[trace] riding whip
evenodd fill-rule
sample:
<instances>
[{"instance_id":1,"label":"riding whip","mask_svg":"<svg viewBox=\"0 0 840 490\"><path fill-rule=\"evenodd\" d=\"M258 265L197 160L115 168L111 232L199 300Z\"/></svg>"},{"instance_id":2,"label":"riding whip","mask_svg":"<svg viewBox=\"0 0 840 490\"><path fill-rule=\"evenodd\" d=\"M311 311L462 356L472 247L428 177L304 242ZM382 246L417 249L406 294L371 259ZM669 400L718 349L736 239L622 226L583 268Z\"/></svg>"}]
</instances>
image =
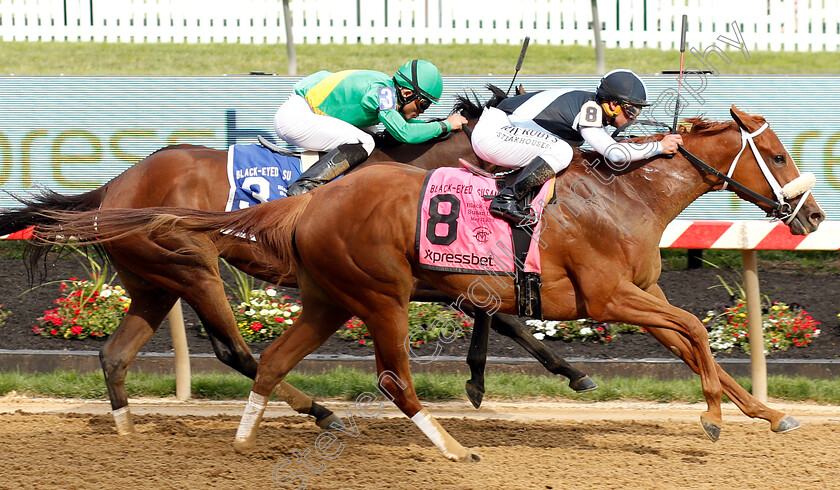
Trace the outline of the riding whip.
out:
<instances>
[{"instance_id":1,"label":"riding whip","mask_svg":"<svg viewBox=\"0 0 840 490\"><path fill-rule=\"evenodd\" d=\"M527 35L524 39L518 61L516 65L515 72L512 80L509 87L506 92L506 96L508 95L514 83L516 77L521 68L529 43L530 39Z\"/></svg>"},{"instance_id":2,"label":"riding whip","mask_svg":"<svg viewBox=\"0 0 840 490\"><path fill-rule=\"evenodd\" d=\"M673 133L677 133L677 126L680 107L680 100L681 84L684 68L684 57L687 26L687 15L683 13L682 20L680 50L680 67L678 81L678 87L677 98L675 104L675 111L673 125L671 131Z\"/></svg>"}]
</instances>

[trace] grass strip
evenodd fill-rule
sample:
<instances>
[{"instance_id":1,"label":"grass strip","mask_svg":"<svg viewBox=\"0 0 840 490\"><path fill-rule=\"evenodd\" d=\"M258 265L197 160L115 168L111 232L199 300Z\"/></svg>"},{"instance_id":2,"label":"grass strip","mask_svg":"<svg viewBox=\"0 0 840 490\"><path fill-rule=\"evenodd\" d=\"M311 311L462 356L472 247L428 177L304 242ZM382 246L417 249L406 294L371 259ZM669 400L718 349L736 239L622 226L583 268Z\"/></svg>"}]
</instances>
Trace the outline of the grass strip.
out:
<instances>
[{"instance_id":1,"label":"grass strip","mask_svg":"<svg viewBox=\"0 0 840 490\"><path fill-rule=\"evenodd\" d=\"M586 393L576 393L569 389L564 378L505 373L488 374L486 398L510 400L529 398L545 398L589 401L640 400L660 402L702 402L703 398L699 378L682 380L656 380L648 377L634 378L594 378L600 389ZM28 373L12 372L0 373L0 397L12 391L31 396L61 397L91 399L106 399L107 395L103 375L99 373L81 375L74 372L56 371L51 373ZM336 369L322 374L289 374L288 381L309 395L316 397L355 399L360 393L374 391L375 376L371 373L348 369ZM828 404L840 404L840 380L797 377L771 376L768 380L768 393L770 397L791 401L806 401ZM252 385L251 380L235 374L199 373L192 376L192 392L194 397L214 400L247 398ZM464 386L467 376L455 374L418 373L413 378L418 397L425 400L444 400L465 399ZM174 375L131 373L127 379L127 389L131 397L166 397L175 395ZM741 377L736 380L748 390L752 387L749 378Z\"/></svg>"},{"instance_id":2,"label":"grass strip","mask_svg":"<svg viewBox=\"0 0 840 490\"><path fill-rule=\"evenodd\" d=\"M288 74L286 45L138 43L50 42L0 42L0 75L202 75L247 74L253 71L281 74ZM519 42L508 45L494 44L391 45L387 44L325 44L296 46L297 74L303 75L322 70L334 71L351 68L379 70L389 74L408 59L416 57L433 61L445 75L464 75L511 74L520 51ZM786 52L750 51L747 61L738 50L727 50L733 62L715 62L723 74L840 74L840 52ZM527 58L519 75L552 74L596 74L594 48L577 45L550 45L535 43L530 45ZM605 53L606 69L630 67L639 74L659 73L664 69L676 69L679 52L646 48L606 48ZM687 63L697 63L693 57L687 56Z\"/></svg>"}]
</instances>

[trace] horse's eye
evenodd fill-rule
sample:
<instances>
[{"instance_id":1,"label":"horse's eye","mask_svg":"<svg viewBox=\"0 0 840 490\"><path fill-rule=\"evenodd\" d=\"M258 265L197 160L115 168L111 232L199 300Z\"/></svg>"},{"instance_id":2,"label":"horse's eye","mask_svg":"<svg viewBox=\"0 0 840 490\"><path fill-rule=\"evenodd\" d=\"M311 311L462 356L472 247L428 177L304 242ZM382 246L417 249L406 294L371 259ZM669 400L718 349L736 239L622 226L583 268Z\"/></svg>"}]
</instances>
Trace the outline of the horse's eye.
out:
<instances>
[{"instance_id":1,"label":"horse's eye","mask_svg":"<svg viewBox=\"0 0 840 490\"><path fill-rule=\"evenodd\" d=\"M786 159L785 156L786 155L780 154L776 155L773 158L774 163L779 164L784 164Z\"/></svg>"}]
</instances>

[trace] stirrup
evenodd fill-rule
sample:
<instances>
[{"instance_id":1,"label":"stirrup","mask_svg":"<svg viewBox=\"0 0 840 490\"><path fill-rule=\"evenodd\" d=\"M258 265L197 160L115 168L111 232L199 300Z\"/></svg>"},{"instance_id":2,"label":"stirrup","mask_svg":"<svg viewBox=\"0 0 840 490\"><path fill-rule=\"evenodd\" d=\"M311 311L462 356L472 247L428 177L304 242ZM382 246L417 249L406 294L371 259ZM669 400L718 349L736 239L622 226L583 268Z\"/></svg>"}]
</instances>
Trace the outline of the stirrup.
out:
<instances>
[{"instance_id":1,"label":"stirrup","mask_svg":"<svg viewBox=\"0 0 840 490\"><path fill-rule=\"evenodd\" d=\"M319 182L310 180L298 180L290 184L287 190L287 197L289 197L301 195L311 191L316 188L325 183L326 182Z\"/></svg>"},{"instance_id":2,"label":"stirrup","mask_svg":"<svg viewBox=\"0 0 840 490\"><path fill-rule=\"evenodd\" d=\"M498 218L507 220L517 227L525 227L535 225L539 222L537 215L530 211L530 207L527 211L519 208L515 201L510 201L502 203L494 201L491 205L489 210L490 214ZM498 204L498 208L494 209L494 204Z\"/></svg>"}]
</instances>

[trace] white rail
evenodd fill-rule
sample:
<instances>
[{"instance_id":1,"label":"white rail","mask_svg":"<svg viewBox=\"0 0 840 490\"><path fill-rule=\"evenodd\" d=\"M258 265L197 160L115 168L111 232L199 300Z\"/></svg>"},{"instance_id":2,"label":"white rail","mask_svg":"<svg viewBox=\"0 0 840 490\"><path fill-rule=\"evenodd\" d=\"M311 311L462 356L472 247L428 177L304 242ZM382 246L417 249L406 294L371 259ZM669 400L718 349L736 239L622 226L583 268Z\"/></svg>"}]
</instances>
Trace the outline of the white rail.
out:
<instances>
[{"instance_id":1,"label":"white rail","mask_svg":"<svg viewBox=\"0 0 840 490\"><path fill-rule=\"evenodd\" d=\"M339 43L343 44L372 43L411 44L488 43L517 44L527 35L533 42L556 45L592 45L591 0L292 0L293 34L296 44ZM281 0L242 0L235 2L215 0L0 0L0 41L82 41L136 43L222 43L273 44L286 42ZM679 18L688 14L690 38L696 43L709 45L722 35L734 39L731 24L736 21L750 50L795 51L840 51L840 0L623 0L619 2L599 0L599 13L603 29L602 38L607 47L643 47L674 50L679 39Z\"/></svg>"}]
</instances>

